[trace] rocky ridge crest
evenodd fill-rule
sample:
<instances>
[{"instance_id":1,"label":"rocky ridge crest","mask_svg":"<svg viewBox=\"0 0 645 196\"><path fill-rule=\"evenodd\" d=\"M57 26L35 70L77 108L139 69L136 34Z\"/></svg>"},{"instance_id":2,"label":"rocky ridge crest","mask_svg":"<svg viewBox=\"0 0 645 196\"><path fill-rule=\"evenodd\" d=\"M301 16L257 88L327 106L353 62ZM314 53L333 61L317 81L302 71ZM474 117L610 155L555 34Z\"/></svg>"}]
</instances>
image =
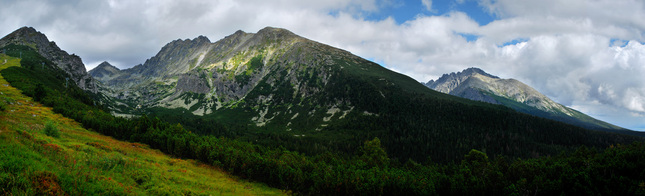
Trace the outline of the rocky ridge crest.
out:
<instances>
[{"instance_id":1,"label":"rocky ridge crest","mask_svg":"<svg viewBox=\"0 0 645 196\"><path fill-rule=\"evenodd\" d=\"M300 37L285 29L268 27L254 33L247 33L240 30L215 42L210 42L208 38L201 36L194 39L176 40L167 44L158 53L143 64L119 71L109 71L107 66L98 67L89 73L106 86L101 91L109 97L116 97L117 105L141 106L145 108L158 107L187 109L197 115L209 114L221 108L235 107L241 101L247 104L266 105L275 105L287 103L274 103L276 96L271 92L256 93L249 95L259 84L263 89L270 90L269 87L286 88L278 91L293 91L290 99L305 99L315 94L320 94L331 77L333 66L338 63L333 59L349 59L353 62L364 61L348 52ZM257 113L262 113L268 106L256 106ZM258 122L266 122L263 115L256 117Z\"/></svg>"},{"instance_id":2,"label":"rocky ridge crest","mask_svg":"<svg viewBox=\"0 0 645 196\"><path fill-rule=\"evenodd\" d=\"M58 47L55 42L51 41L42 33L31 27L23 27L15 31L0 39L0 47L3 47L12 44L29 46L33 48L42 56L51 61L70 76L71 78L81 89L90 91L96 93L98 90L95 80L88 74L80 57L74 54L70 54Z\"/></svg>"}]
</instances>

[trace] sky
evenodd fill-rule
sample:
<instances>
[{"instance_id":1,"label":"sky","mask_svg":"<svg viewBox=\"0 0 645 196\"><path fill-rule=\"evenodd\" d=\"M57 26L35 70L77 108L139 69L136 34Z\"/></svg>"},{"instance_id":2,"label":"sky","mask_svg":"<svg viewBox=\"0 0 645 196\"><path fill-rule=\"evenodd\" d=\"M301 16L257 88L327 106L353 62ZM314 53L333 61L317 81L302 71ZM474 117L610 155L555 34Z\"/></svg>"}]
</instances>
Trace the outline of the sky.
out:
<instances>
[{"instance_id":1,"label":"sky","mask_svg":"<svg viewBox=\"0 0 645 196\"><path fill-rule=\"evenodd\" d=\"M477 67L502 78L515 78L527 84L557 102L613 124L634 130L645 131L645 19L645 2L640 0L383 0L325 0L317 1L295 0L178 0L0 0L0 35L6 35L23 26L30 26L45 34L61 48L82 58L88 70L105 60L122 69L143 63L158 52L165 44L178 39L192 39L204 34L213 42L240 30L253 33L267 26L284 28L304 37L346 50L390 69L407 75L421 82L439 78L442 74L460 71L470 67Z\"/></svg>"}]
</instances>

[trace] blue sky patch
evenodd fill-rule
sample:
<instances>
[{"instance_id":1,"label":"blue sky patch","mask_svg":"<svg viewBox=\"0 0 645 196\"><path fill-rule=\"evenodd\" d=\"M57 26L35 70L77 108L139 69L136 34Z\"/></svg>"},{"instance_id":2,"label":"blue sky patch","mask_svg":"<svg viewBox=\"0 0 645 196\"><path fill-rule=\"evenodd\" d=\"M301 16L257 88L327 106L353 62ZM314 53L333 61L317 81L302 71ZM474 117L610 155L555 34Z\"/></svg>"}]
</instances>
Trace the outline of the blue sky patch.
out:
<instances>
[{"instance_id":1,"label":"blue sky patch","mask_svg":"<svg viewBox=\"0 0 645 196\"><path fill-rule=\"evenodd\" d=\"M625 40L613 38L610 41L610 42L609 46L611 47L615 46L624 47L630 42L627 40Z\"/></svg>"},{"instance_id":2,"label":"blue sky patch","mask_svg":"<svg viewBox=\"0 0 645 196\"><path fill-rule=\"evenodd\" d=\"M469 42L473 42L477 40L480 36L472 34L466 33L454 33L466 39L468 43Z\"/></svg>"},{"instance_id":3,"label":"blue sky patch","mask_svg":"<svg viewBox=\"0 0 645 196\"><path fill-rule=\"evenodd\" d=\"M527 38L517 38L519 39L515 39L508 42L503 43L501 46L514 45L519 44L517 43L526 42L530 40Z\"/></svg>"},{"instance_id":4,"label":"blue sky patch","mask_svg":"<svg viewBox=\"0 0 645 196\"><path fill-rule=\"evenodd\" d=\"M471 18L477 22L481 26L486 25L491 22L497 19L491 15L480 6L477 1L473 0L464 0L463 4L455 1L449 1L441 0L437 1L435 0L432 5L433 9L437 11L437 15L443 15L455 11L463 12L467 14Z\"/></svg>"},{"instance_id":5,"label":"blue sky patch","mask_svg":"<svg viewBox=\"0 0 645 196\"><path fill-rule=\"evenodd\" d=\"M439 16L448 14L455 11L464 12L481 26L488 24L496 19L493 15L490 14L474 0L465 0L462 4L455 1L438 0L432 1L432 10L427 10L420 0L418 1L402 1L394 2L389 6L382 7L379 11L371 13L362 13L367 21L381 21L391 16L395 20L397 24L402 24L408 21L414 20L418 15L435 16ZM334 13L330 13L330 15L334 15Z\"/></svg>"},{"instance_id":6,"label":"blue sky patch","mask_svg":"<svg viewBox=\"0 0 645 196\"><path fill-rule=\"evenodd\" d=\"M397 24L402 24L408 21L413 20L419 15L425 13L426 9L421 3L421 0L411 2L407 1L403 2L394 2L393 5L383 7L377 12L367 14L365 19L369 21L380 21L385 19L391 17L395 20Z\"/></svg>"},{"instance_id":7,"label":"blue sky patch","mask_svg":"<svg viewBox=\"0 0 645 196\"><path fill-rule=\"evenodd\" d=\"M375 58L366 58L367 60L373 62L382 66L383 67L387 67L384 61L380 60L376 60Z\"/></svg>"}]
</instances>

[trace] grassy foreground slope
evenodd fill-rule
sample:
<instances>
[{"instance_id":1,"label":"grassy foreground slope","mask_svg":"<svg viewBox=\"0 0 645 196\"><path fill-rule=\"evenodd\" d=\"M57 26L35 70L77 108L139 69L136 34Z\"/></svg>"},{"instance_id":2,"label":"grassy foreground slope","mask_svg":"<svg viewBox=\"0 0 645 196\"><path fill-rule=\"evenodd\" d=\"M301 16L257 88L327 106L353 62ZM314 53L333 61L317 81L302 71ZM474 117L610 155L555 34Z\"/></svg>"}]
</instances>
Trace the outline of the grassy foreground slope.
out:
<instances>
[{"instance_id":1,"label":"grassy foreground slope","mask_svg":"<svg viewBox=\"0 0 645 196\"><path fill-rule=\"evenodd\" d=\"M53 112L51 108L42 106L11 86L0 75L0 194L7 195L186 195L280 195L285 193L277 189L270 188L265 185L238 180L217 168L192 160L173 159L157 150L150 149L147 145L120 141L85 129L78 123ZM0 70L13 66L20 66L20 60L0 54ZM50 121L49 128L55 128L46 135L45 126Z\"/></svg>"}]
</instances>

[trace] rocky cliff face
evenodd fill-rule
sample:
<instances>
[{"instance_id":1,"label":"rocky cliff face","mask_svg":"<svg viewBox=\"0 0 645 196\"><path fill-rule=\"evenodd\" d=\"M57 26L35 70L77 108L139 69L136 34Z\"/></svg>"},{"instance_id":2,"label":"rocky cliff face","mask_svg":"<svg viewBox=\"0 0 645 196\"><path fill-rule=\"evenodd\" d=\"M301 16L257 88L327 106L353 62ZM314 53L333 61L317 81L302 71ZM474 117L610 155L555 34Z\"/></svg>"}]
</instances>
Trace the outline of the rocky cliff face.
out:
<instances>
[{"instance_id":1,"label":"rocky cliff face","mask_svg":"<svg viewBox=\"0 0 645 196\"><path fill-rule=\"evenodd\" d=\"M60 49L53 41L50 42L46 36L31 27L23 27L0 39L0 47L6 46L12 44L29 46L35 49L42 56L51 61L68 74L73 81L82 89L97 93L98 88L95 81L91 76L87 74L85 67L80 57L74 54L69 54L65 51Z\"/></svg>"},{"instance_id":2,"label":"rocky cliff face","mask_svg":"<svg viewBox=\"0 0 645 196\"><path fill-rule=\"evenodd\" d=\"M367 61L348 52L300 37L285 29L267 27L256 33L247 33L239 31L215 42L210 42L208 38L202 36L192 39L172 41L161 49L156 55L145 62L132 68L118 71L110 71L108 66L101 66L89 72L107 87L101 91L111 97L118 97L118 105L140 106L144 108L158 107L171 108L184 108L197 115L210 114L222 108L237 107L240 103L251 105L261 115L256 118L258 125L271 121L264 117L288 114L277 112L267 112L271 106L288 104L296 105L315 95L324 96L322 93L334 71L338 71L344 67L351 67L350 63L367 63ZM324 106L337 108L341 105L331 103ZM348 64L342 66L337 63L342 60ZM128 113L127 109L118 112ZM287 118L298 117L292 114ZM343 101L338 99L334 103Z\"/></svg>"},{"instance_id":3,"label":"rocky cliff face","mask_svg":"<svg viewBox=\"0 0 645 196\"><path fill-rule=\"evenodd\" d=\"M519 111L544 117L567 122L572 120L577 121L576 125L584 124L585 127L613 129L623 129L621 128L592 118L584 114L555 102L531 87L515 79L503 79L489 74L478 68L469 68L461 72L445 74L436 81L432 80L425 84L428 87L437 91L473 100L508 106ZM539 110L537 113L535 109Z\"/></svg>"}]
</instances>

